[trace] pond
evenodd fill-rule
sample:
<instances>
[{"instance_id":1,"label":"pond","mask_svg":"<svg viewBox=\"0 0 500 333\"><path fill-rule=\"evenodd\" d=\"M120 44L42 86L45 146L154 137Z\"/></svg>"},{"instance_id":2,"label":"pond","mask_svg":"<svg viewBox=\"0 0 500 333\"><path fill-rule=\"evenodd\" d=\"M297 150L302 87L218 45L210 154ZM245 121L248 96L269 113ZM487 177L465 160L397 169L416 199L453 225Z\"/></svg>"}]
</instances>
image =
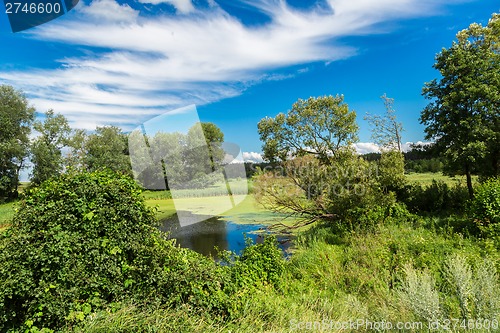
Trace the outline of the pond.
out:
<instances>
[{"instance_id":1,"label":"pond","mask_svg":"<svg viewBox=\"0 0 500 333\"><path fill-rule=\"evenodd\" d=\"M212 217L208 216L204 221L186 226L181 227L176 215L163 220L160 229L164 231L170 232L170 237L175 238L180 246L191 249L206 256L210 256L217 260L219 257L216 248L220 250L228 250L240 254L245 247L245 235L255 243L259 243L263 241L265 235L269 233L265 224L242 224L224 220L218 217ZM278 235L277 238L280 247L287 257L292 241L290 236Z\"/></svg>"}]
</instances>

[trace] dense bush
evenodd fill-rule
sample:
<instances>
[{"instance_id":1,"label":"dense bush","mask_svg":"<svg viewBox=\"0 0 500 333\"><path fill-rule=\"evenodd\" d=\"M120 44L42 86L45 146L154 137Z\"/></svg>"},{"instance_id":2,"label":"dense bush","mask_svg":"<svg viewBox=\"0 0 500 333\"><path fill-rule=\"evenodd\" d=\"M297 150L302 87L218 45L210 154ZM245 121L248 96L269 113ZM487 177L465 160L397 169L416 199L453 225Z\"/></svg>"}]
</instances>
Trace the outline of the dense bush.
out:
<instances>
[{"instance_id":1,"label":"dense bush","mask_svg":"<svg viewBox=\"0 0 500 333\"><path fill-rule=\"evenodd\" d=\"M226 252L225 261L231 266L231 275L234 282L233 287L237 289L234 292L250 286L257 286L263 283L272 285L275 287L279 287L280 278L285 268L285 263L281 251L277 246L277 241L275 236L267 236L262 243L251 245L251 238L247 238L247 246L243 251L241 255L233 258L228 257Z\"/></svg>"},{"instance_id":2,"label":"dense bush","mask_svg":"<svg viewBox=\"0 0 500 333\"><path fill-rule=\"evenodd\" d=\"M46 327L55 328L83 320L88 314L117 302L125 301L138 303L161 304L174 306L185 303L217 313L225 313L227 308L227 297L222 291L227 274L225 269L211 260L191 251L177 248L172 241L167 241L157 229L153 211L146 207L137 185L129 178L106 172L68 174L46 182L28 192L13 220L12 227L0 237L0 331L25 327Z\"/></svg>"},{"instance_id":3,"label":"dense bush","mask_svg":"<svg viewBox=\"0 0 500 333\"><path fill-rule=\"evenodd\" d=\"M388 151L382 153L378 166L378 180L381 186L385 192L390 191L398 191L404 187L406 181L404 173L404 155L398 151Z\"/></svg>"},{"instance_id":4,"label":"dense bush","mask_svg":"<svg viewBox=\"0 0 500 333\"><path fill-rule=\"evenodd\" d=\"M381 207L386 207L394 203L394 197L389 193L384 193L377 175L377 166L357 156L349 151L337 154L327 165L321 163L319 159L313 156L296 157L283 163L282 173L265 172L255 176L254 189L257 201L269 210L288 214L299 219L312 221L321 219L333 222L340 221L346 225L356 226L366 220L359 218L374 210L376 211ZM393 183L394 179L384 173L387 188Z\"/></svg>"},{"instance_id":5,"label":"dense bush","mask_svg":"<svg viewBox=\"0 0 500 333\"><path fill-rule=\"evenodd\" d=\"M468 198L468 193L466 188L458 184L452 187L441 181L434 180L430 186L425 187L419 184L415 184L407 185L403 191L399 192L400 198L408 207L410 211L417 212L428 212L432 213L453 212L463 212L465 208Z\"/></svg>"},{"instance_id":6,"label":"dense bush","mask_svg":"<svg viewBox=\"0 0 500 333\"><path fill-rule=\"evenodd\" d=\"M431 158L429 159L407 160L405 164L405 169L408 171L412 171L418 173L423 173L430 172L435 173L443 171L443 163L442 158Z\"/></svg>"},{"instance_id":7,"label":"dense bush","mask_svg":"<svg viewBox=\"0 0 500 333\"><path fill-rule=\"evenodd\" d=\"M500 248L500 178L494 178L484 182L475 189L475 196L468 206L468 211L486 237L494 239Z\"/></svg>"}]
</instances>

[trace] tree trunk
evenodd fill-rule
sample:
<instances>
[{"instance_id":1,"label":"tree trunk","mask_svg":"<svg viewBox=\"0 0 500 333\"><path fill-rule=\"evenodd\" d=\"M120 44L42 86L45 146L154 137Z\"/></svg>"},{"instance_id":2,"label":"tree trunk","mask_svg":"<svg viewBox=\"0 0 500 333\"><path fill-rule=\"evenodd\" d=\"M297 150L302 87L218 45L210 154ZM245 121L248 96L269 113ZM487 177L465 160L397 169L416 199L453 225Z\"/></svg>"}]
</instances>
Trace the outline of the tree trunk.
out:
<instances>
[{"instance_id":1,"label":"tree trunk","mask_svg":"<svg viewBox=\"0 0 500 333\"><path fill-rule=\"evenodd\" d=\"M470 199L473 199L474 195L474 191L473 191L471 174L469 164L467 161L465 164L465 169L467 184L468 191Z\"/></svg>"},{"instance_id":2,"label":"tree trunk","mask_svg":"<svg viewBox=\"0 0 500 333\"><path fill-rule=\"evenodd\" d=\"M500 154L498 150L495 150L492 155L492 163L493 173L493 177L495 177L499 176L499 156Z\"/></svg>"}]
</instances>

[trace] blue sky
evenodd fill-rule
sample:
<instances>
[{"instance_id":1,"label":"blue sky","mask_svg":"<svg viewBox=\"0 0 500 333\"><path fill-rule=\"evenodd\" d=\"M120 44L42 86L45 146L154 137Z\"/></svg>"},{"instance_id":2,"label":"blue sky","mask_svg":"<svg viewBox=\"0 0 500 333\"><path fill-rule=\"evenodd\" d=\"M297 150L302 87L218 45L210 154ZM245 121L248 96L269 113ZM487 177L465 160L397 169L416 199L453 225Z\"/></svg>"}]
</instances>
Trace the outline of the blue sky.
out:
<instances>
[{"instance_id":1,"label":"blue sky","mask_svg":"<svg viewBox=\"0 0 500 333\"><path fill-rule=\"evenodd\" d=\"M369 128L362 118L365 113L382 113L384 109L380 96L385 93L395 99L395 108L404 126L403 142L416 142L424 139L423 126L418 123L419 113L426 104L421 94L423 83L439 76L432 67L435 55L441 48L450 46L456 33L473 22L486 24L492 13L500 11L500 4L494 0L466 1L423 0L267 0L139 0L133 1L83 0L68 14L53 21L20 33L11 33L6 14L0 14L0 84L10 84L24 91L40 113L51 108L67 117L75 128L93 129L97 125L113 124L128 130L164 112L196 103L201 121L213 121L224 131L226 140L240 145L245 157L258 159L261 149L256 124L263 117L287 111L297 99L313 96L343 94L350 107L357 111L360 128L359 152L373 151Z\"/></svg>"}]
</instances>

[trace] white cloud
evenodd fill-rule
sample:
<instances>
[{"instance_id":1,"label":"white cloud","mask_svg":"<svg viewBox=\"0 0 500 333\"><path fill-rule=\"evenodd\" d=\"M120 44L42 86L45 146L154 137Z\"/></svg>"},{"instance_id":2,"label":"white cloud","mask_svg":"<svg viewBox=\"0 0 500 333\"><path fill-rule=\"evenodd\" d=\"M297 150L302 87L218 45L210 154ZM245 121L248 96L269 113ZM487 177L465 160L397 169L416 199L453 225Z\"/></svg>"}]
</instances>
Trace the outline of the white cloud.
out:
<instances>
[{"instance_id":1,"label":"white cloud","mask_svg":"<svg viewBox=\"0 0 500 333\"><path fill-rule=\"evenodd\" d=\"M370 142L358 142L353 145L356 150L357 154L377 153L381 152L380 148L377 144ZM408 142L402 143L401 148L403 152L407 152L411 150L411 146L415 144L416 145L427 145L432 144L432 142L428 142L419 141L415 142Z\"/></svg>"},{"instance_id":2,"label":"white cloud","mask_svg":"<svg viewBox=\"0 0 500 333\"><path fill-rule=\"evenodd\" d=\"M364 142L359 142L354 144L355 149L358 154L377 153L381 152L379 146L374 143L368 142L362 143Z\"/></svg>"},{"instance_id":3,"label":"white cloud","mask_svg":"<svg viewBox=\"0 0 500 333\"><path fill-rule=\"evenodd\" d=\"M411 146L414 145L422 145L424 146L432 144L432 142L428 142L418 141L416 142L407 142L402 144L402 150L405 152L407 152L411 150L412 149Z\"/></svg>"},{"instance_id":4,"label":"white cloud","mask_svg":"<svg viewBox=\"0 0 500 333\"><path fill-rule=\"evenodd\" d=\"M178 12L185 14L188 13L193 12L195 9L191 0L140 0L138 1L142 3L153 4L168 3L174 6Z\"/></svg>"},{"instance_id":5,"label":"white cloud","mask_svg":"<svg viewBox=\"0 0 500 333\"><path fill-rule=\"evenodd\" d=\"M248 86L266 80L282 80L288 78L289 74L270 74L271 70L318 61L329 62L354 56L356 48L335 43L340 37L381 32L378 24L394 18L428 15L444 0L328 0L329 9L315 7L308 10L297 10L287 5L285 1L243 0L270 17L270 22L260 25L245 26L237 17L231 16L213 3L209 9L197 10L190 0L170 0L180 13L191 13L190 15L170 16L163 14L155 16L144 16L127 5L120 5L113 0L95 0L88 5L83 3L74 11L72 20L63 20L40 26L27 33L30 38L73 45L91 51L84 56L59 59L60 67L55 69L34 69L0 72L0 81L23 89L39 109L53 108L57 112L65 114L76 127L90 126L111 123L120 125L148 117L189 104L205 104L241 94ZM151 3L158 3L162 0L147 0Z\"/></svg>"},{"instance_id":6,"label":"white cloud","mask_svg":"<svg viewBox=\"0 0 500 333\"><path fill-rule=\"evenodd\" d=\"M243 152L242 155L243 160L246 162L250 162L259 163L263 162L263 158L261 153L253 152Z\"/></svg>"},{"instance_id":7,"label":"white cloud","mask_svg":"<svg viewBox=\"0 0 500 333\"><path fill-rule=\"evenodd\" d=\"M96 20L104 20L108 22L112 22L116 23L123 22L131 22L137 19L139 15L139 11L132 9L129 5L125 4L121 5L113 0L95 0L88 6L81 7L81 12Z\"/></svg>"}]
</instances>

